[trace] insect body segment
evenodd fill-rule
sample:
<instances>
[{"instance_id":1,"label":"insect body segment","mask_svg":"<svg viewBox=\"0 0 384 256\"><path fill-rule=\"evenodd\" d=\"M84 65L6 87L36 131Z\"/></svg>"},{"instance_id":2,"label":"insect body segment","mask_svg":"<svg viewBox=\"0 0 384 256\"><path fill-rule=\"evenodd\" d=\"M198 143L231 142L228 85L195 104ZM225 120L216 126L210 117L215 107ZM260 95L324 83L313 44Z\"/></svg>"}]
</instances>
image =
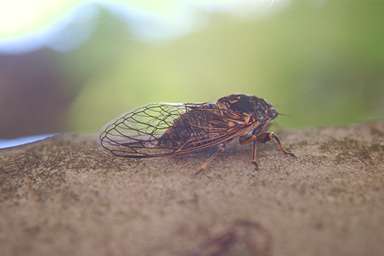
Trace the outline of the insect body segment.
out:
<instances>
[{"instance_id":1,"label":"insect body segment","mask_svg":"<svg viewBox=\"0 0 384 256\"><path fill-rule=\"evenodd\" d=\"M253 143L253 159L256 163L256 154L255 143L265 141L265 136L278 142L279 149L286 153L291 154L281 146L280 139L266 136L270 122L279 114L271 105L261 98L239 94L222 97L214 104L210 103L168 104L150 104L122 116L107 125L100 135L100 143L102 147L117 156L132 158L143 158L167 156L180 156L212 148L217 148L219 152L224 150L224 145L238 137L241 144ZM208 159L211 161L216 152ZM201 166L206 168L207 162Z\"/></svg>"}]
</instances>

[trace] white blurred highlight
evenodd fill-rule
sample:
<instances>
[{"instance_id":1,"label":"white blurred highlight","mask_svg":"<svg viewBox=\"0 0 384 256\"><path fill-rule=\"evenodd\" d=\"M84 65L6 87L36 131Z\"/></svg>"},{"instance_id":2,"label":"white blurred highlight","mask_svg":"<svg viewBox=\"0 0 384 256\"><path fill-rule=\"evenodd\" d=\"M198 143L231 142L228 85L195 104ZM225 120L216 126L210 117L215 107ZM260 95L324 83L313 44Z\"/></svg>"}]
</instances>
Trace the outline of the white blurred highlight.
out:
<instances>
[{"instance_id":1,"label":"white blurred highlight","mask_svg":"<svg viewBox=\"0 0 384 256\"><path fill-rule=\"evenodd\" d=\"M48 47L60 51L66 51L74 49L87 39L92 32L94 23L98 16L100 9L104 9L123 20L138 39L150 41L171 39L185 34L204 25L204 20L197 13L222 12L240 16L264 15L285 6L288 0L228 0L214 1L190 0L176 1L161 8L149 8L143 3L135 1L85 0L80 2L60 17L32 31L18 34L17 30L29 23L34 23L40 16L48 12L43 8L52 8L55 1L45 0L27 1L16 0L1 2L0 19L0 35L11 34L17 35L0 38L0 53L17 53L29 51L43 47Z\"/></svg>"}]
</instances>

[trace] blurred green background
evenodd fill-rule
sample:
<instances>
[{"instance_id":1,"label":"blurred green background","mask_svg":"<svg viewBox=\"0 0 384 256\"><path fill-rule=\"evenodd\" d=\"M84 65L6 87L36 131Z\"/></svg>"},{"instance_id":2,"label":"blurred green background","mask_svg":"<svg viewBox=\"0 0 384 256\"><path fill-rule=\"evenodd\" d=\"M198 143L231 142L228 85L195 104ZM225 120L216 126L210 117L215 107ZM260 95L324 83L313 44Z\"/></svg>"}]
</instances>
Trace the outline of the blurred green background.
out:
<instances>
[{"instance_id":1,"label":"blurred green background","mask_svg":"<svg viewBox=\"0 0 384 256\"><path fill-rule=\"evenodd\" d=\"M319 0L261 1L257 4L247 1L220 3L213 1L197 1L199 5L185 4L180 6L180 1L105 1L101 4L91 4L69 18L70 22L61 25L60 32L35 46L0 52L0 138L64 131L95 132L108 121L120 114L138 106L153 102L213 102L220 97L239 92L255 95L267 99L280 111L288 115L278 119L279 126L294 128L336 125L384 119L384 1L362 0L335 1ZM0 36L0 51L6 48L1 42L55 25L60 17L83 3L78 1L41 1L42 11L26 26L18 22L12 30L2 24ZM156 19L146 22L147 13L158 17L159 27ZM60 47L63 42L69 42L70 47ZM114 4L113 8L107 7L110 2Z\"/></svg>"}]
</instances>

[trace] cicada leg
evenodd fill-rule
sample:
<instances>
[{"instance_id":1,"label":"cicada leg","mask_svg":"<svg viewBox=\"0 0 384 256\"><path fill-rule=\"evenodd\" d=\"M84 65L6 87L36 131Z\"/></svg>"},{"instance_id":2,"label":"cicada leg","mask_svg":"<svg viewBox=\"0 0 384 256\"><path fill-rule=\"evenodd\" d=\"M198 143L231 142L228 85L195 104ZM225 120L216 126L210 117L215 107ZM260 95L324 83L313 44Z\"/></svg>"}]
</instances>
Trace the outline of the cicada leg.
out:
<instances>
[{"instance_id":1,"label":"cicada leg","mask_svg":"<svg viewBox=\"0 0 384 256\"><path fill-rule=\"evenodd\" d=\"M212 153L199 168L195 175L197 175L204 171L208 168L209 163L213 161L219 153L224 152L225 148L225 146L224 144L220 144L215 152Z\"/></svg>"},{"instance_id":2,"label":"cicada leg","mask_svg":"<svg viewBox=\"0 0 384 256\"><path fill-rule=\"evenodd\" d=\"M260 135L258 137L257 141L261 143L265 143L269 141L274 141L277 146L279 150L285 154L296 158L296 155L286 149L285 148L282 144L280 139L275 133L271 132L267 132Z\"/></svg>"},{"instance_id":3,"label":"cicada leg","mask_svg":"<svg viewBox=\"0 0 384 256\"><path fill-rule=\"evenodd\" d=\"M284 154L289 155L293 157L296 157L293 153L285 149L280 140L278 136L272 132L268 132L257 135L247 135L239 137L239 140L240 144L247 144L252 143L252 162L255 166L256 170L258 169L257 156L257 151L256 144L259 143L266 143L272 140L273 141L275 142L279 150L283 152Z\"/></svg>"},{"instance_id":4,"label":"cicada leg","mask_svg":"<svg viewBox=\"0 0 384 256\"><path fill-rule=\"evenodd\" d=\"M257 156L257 149L256 144L258 141L258 137L255 135L247 135L239 137L239 143L242 145L252 143L252 162L255 166L256 171L258 169Z\"/></svg>"},{"instance_id":5,"label":"cicada leg","mask_svg":"<svg viewBox=\"0 0 384 256\"><path fill-rule=\"evenodd\" d=\"M252 164L256 165L255 166L255 169L258 170L258 165L256 157L257 159L257 152L256 141L253 141L252 144Z\"/></svg>"}]
</instances>

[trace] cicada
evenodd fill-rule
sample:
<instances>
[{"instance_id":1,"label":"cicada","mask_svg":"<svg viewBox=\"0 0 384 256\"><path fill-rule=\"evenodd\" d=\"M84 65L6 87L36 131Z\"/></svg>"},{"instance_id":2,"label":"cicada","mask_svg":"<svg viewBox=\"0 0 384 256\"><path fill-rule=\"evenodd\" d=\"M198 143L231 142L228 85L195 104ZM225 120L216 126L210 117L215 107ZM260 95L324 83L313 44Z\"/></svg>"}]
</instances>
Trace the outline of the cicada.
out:
<instances>
[{"instance_id":1,"label":"cicada","mask_svg":"<svg viewBox=\"0 0 384 256\"><path fill-rule=\"evenodd\" d=\"M217 154L224 151L226 145L235 139L241 144L252 144L252 163L257 167L256 144L274 141L280 151L287 155L294 156L294 154L285 149L276 134L268 131L271 121L278 116L277 110L270 104L262 98L240 94L233 94L219 99L214 103L172 103L150 104L125 114L108 124L101 133L99 139L101 146L116 156L131 158L145 158L175 156L184 156L210 149L211 154L201 166L199 171L205 170L210 162L215 158Z\"/></svg>"}]
</instances>

